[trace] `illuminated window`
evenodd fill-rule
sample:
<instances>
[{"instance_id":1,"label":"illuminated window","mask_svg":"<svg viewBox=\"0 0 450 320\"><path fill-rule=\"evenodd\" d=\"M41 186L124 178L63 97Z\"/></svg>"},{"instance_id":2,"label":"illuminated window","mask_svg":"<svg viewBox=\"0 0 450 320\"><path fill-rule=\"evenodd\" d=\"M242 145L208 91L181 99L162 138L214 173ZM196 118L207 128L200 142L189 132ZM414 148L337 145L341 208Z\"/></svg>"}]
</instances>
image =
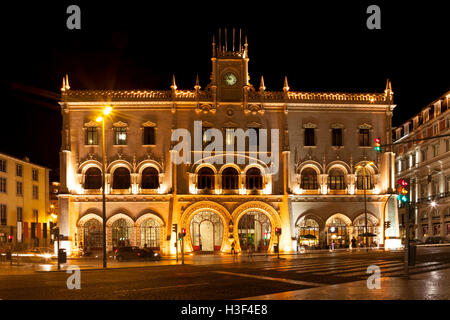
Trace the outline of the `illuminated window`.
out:
<instances>
[{"instance_id":1,"label":"illuminated window","mask_svg":"<svg viewBox=\"0 0 450 320\"><path fill-rule=\"evenodd\" d=\"M302 178L301 179L301 187L302 189L313 190L318 189L318 187L317 174L315 170L311 168L305 168L301 173Z\"/></svg>"},{"instance_id":2,"label":"illuminated window","mask_svg":"<svg viewBox=\"0 0 450 320\"><path fill-rule=\"evenodd\" d=\"M84 243L84 247L91 249L101 249L103 245L102 228L102 223L96 219L92 218L85 223L83 227Z\"/></svg>"},{"instance_id":3,"label":"illuminated window","mask_svg":"<svg viewBox=\"0 0 450 320\"><path fill-rule=\"evenodd\" d=\"M151 218L146 220L141 224L140 230L141 228L141 247L145 246L154 250L160 250L160 226L158 222L154 219Z\"/></svg>"},{"instance_id":4,"label":"illuminated window","mask_svg":"<svg viewBox=\"0 0 450 320\"><path fill-rule=\"evenodd\" d=\"M359 129L359 146L370 146L370 133L369 129Z\"/></svg>"},{"instance_id":5,"label":"illuminated window","mask_svg":"<svg viewBox=\"0 0 450 320\"><path fill-rule=\"evenodd\" d=\"M124 219L117 219L112 225L112 238L113 250L114 250L119 247L130 246L132 231L132 227L131 223Z\"/></svg>"},{"instance_id":6,"label":"illuminated window","mask_svg":"<svg viewBox=\"0 0 450 320\"><path fill-rule=\"evenodd\" d=\"M116 127L115 129L114 127L115 133L115 139L114 144L117 145L126 145L127 143L127 128L121 127Z\"/></svg>"},{"instance_id":7,"label":"illuminated window","mask_svg":"<svg viewBox=\"0 0 450 320\"><path fill-rule=\"evenodd\" d=\"M98 131L96 127L90 127L86 128L86 139L85 144L88 145L98 145Z\"/></svg>"},{"instance_id":8,"label":"illuminated window","mask_svg":"<svg viewBox=\"0 0 450 320\"><path fill-rule=\"evenodd\" d=\"M345 190L344 174L341 169L334 168L330 170L328 177L328 185L331 190Z\"/></svg>"},{"instance_id":9,"label":"illuminated window","mask_svg":"<svg viewBox=\"0 0 450 320\"><path fill-rule=\"evenodd\" d=\"M367 189L365 190L370 190L374 188L373 182L372 179L372 174L366 170L364 176L364 172L363 169L358 169L357 173L357 189L362 190Z\"/></svg>"}]
</instances>

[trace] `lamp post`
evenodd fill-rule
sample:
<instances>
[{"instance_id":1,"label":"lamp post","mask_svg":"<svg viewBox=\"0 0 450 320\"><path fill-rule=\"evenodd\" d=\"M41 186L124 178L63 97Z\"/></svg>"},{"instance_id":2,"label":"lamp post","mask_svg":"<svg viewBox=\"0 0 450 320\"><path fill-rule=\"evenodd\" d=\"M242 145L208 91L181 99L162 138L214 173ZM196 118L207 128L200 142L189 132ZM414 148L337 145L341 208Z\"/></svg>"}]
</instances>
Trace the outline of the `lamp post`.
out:
<instances>
[{"instance_id":1,"label":"lamp post","mask_svg":"<svg viewBox=\"0 0 450 320\"><path fill-rule=\"evenodd\" d=\"M106 179L105 175L106 167L106 157L105 134L105 121L104 117L100 116L95 120L102 123L102 224L103 234L102 238L103 246L103 268L107 268L106 244L106 198L105 194L106 184ZM111 107L108 106L103 109L103 113L106 117L111 111Z\"/></svg>"},{"instance_id":2,"label":"lamp post","mask_svg":"<svg viewBox=\"0 0 450 320\"><path fill-rule=\"evenodd\" d=\"M368 252L368 229L367 210L366 190L366 172L365 170L366 166L370 165L370 166L374 164L371 160L370 162L368 162L363 165L358 165L356 168L360 169L361 167L363 170L363 180L364 200L364 210L365 226L365 230L364 234L365 236L365 240L366 252Z\"/></svg>"}]
</instances>

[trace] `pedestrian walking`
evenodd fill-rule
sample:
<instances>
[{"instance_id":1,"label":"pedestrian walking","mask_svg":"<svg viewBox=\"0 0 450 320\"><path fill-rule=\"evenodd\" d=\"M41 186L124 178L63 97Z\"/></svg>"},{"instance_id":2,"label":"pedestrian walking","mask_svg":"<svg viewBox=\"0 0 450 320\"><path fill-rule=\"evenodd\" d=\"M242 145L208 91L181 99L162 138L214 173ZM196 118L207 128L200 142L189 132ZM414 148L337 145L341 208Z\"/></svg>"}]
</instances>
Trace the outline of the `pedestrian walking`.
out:
<instances>
[{"instance_id":1,"label":"pedestrian walking","mask_svg":"<svg viewBox=\"0 0 450 320\"><path fill-rule=\"evenodd\" d=\"M352 252L354 247L356 250L357 244L355 237L353 237L351 241L351 246L352 250L351 250Z\"/></svg>"},{"instance_id":2,"label":"pedestrian walking","mask_svg":"<svg viewBox=\"0 0 450 320\"><path fill-rule=\"evenodd\" d=\"M231 253L233 256L233 262L236 261L237 261L237 257L235 247L235 241L233 241L231 245Z\"/></svg>"}]
</instances>

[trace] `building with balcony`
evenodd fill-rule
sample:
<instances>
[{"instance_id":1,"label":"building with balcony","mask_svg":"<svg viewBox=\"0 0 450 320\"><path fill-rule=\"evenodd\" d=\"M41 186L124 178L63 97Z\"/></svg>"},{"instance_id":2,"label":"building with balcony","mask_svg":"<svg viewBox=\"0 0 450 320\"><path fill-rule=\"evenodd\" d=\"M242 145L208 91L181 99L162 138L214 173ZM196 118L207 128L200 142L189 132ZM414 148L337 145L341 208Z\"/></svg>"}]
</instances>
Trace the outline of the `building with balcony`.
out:
<instances>
[{"instance_id":1,"label":"building with balcony","mask_svg":"<svg viewBox=\"0 0 450 320\"><path fill-rule=\"evenodd\" d=\"M396 199L388 194L394 183L394 154L389 150L378 154L373 147L374 137L390 142L392 131L393 93L389 80L383 93L292 92L286 77L281 91L267 91L262 77L257 89L249 81L249 60L247 39L230 42L220 34L218 44L213 39L210 83L202 90L197 77L193 90L179 90L174 76L169 90L74 90L70 88L68 76L64 78L60 105L63 117L58 224L72 252L85 247L101 249L102 243L102 142L106 148L106 226L108 251L122 245L148 246L160 250L165 254L174 253L177 236L172 231L173 224L186 229L185 250L198 252L230 252L233 241L237 252L252 247L257 251L273 251L278 244L274 228L282 228L279 247L282 252L296 251L299 244L324 248L334 241L337 247L347 247L354 236L361 243L366 224L365 208L367 208L367 231L376 235L370 238L370 244L383 245L385 235L390 247L399 246ZM105 118L105 141L102 141L102 123L95 120L106 106L112 106L112 113ZM392 221L391 228L384 234L384 220Z\"/></svg>"},{"instance_id":2,"label":"building with balcony","mask_svg":"<svg viewBox=\"0 0 450 320\"><path fill-rule=\"evenodd\" d=\"M31 163L28 158L22 160L0 152L0 247L26 248L33 246L46 246L50 245L50 223L53 220L49 214L49 169L39 165Z\"/></svg>"},{"instance_id":3,"label":"building with balcony","mask_svg":"<svg viewBox=\"0 0 450 320\"><path fill-rule=\"evenodd\" d=\"M439 236L450 238L450 113L449 109L450 90L429 104L416 115L394 130L396 162L395 170L397 178L406 178L410 180L410 190L412 235L416 239L423 240L430 236ZM400 224L403 237L406 213L404 204L399 210Z\"/></svg>"}]
</instances>

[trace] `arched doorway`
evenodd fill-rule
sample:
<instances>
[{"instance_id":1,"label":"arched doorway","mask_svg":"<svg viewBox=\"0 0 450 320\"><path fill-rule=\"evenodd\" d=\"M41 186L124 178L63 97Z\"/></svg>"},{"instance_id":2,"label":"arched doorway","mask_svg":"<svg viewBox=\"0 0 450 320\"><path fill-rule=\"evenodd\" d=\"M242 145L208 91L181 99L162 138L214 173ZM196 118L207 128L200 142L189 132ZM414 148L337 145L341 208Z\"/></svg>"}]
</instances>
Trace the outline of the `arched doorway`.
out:
<instances>
[{"instance_id":1,"label":"arched doorway","mask_svg":"<svg viewBox=\"0 0 450 320\"><path fill-rule=\"evenodd\" d=\"M327 244L330 245L333 243L335 244L335 248L344 248L349 246L349 234L348 225L342 217L337 216L333 216L327 220L326 227L326 231L325 229L326 234Z\"/></svg>"},{"instance_id":2,"label":"arched doorway","mask_svg":"<svg viewBox=\"0 0 450 320\"><path fill-rule=\"evenodd\" d=\"M160 250L160 246L161 228L159 222L151 218L147 218L140 226L140 233L141 239L140 243L143 248L145 246L154 250Z\"/></svg>"},{"instance_id":3,"label":"arched doorway","mask_svg":"<svg viewBox=\"0 0 450 320\"><path fill-rule=\"evenodd\" d=\"M202 251L207 252L220 251L222 243L223 237L223 224L221 219L219 215L214 212L210 211L201 211L193 216L190 223L190 231L192 246L194 251Z\"/></svg>"},{"instance_id":4,"label":"arched doorway","mask_svg":"<svg viewBox=\"0 0 450 320\"><path fill-rule=\"evenodd\" d=\"M363 236L365 232L365 216L361 214L354 222L354 233L356 236L357 244L362 247L365 246L365 237ZM367 217L367 230L368 234L373 234L374 236L367 237L368 242L368 246L377 246L378 227L377 228L378 222L372 216L368 214Z\"/></svg>"},{"instance_id":5,"label":"arched doorway","mask_svg":"<svg viewBox=\"0 0 450 320\"><path fill-rule=\"evenodd\" d=\"M270 220L268 216L260 212L256 211L251 211L244 214L239 221L238 226L239 243L242 250L247 250L251 247L258 252L263 252L267 251L269 246L271 234L271 224Z\"/></svg>"},{"instance_id":6,"label":"arched doorway","mask_svg":"<svg viewBox=\"0 0 450 320\"><path fill-rule=\"evenodd\" d=\"M131 244L132 228L132 224L126 220L122 218L121 218L112 223L112 242L113 250L114 250L119 247L128 246L132 245Z\"/></svg>"},{"instance_id":7,"label":"arched doorway","mask_svg":"<svg viewBox=\"0 0 450 320\"><path fill-rule=\"evenodd\" d=\"M302 218L296 226L298 243L299 245L317 248L319 245L319 235L320 229L319 225L317 221L311 218Z\"/></svg>"},{"instance_id":8,"label":"arched doorway","mask_svg":"<svg viewBox=\"0 0 450 320\"><path fill-rule=\"evenodd\" d=\"M93 250L98 250L102 249L103 245L102 228L102 223L98 220L94 218L90 218L83 226L83 238L84 242L83 244L83 248L87 248L88 251Z\"/></svg>"}]
</instances>

